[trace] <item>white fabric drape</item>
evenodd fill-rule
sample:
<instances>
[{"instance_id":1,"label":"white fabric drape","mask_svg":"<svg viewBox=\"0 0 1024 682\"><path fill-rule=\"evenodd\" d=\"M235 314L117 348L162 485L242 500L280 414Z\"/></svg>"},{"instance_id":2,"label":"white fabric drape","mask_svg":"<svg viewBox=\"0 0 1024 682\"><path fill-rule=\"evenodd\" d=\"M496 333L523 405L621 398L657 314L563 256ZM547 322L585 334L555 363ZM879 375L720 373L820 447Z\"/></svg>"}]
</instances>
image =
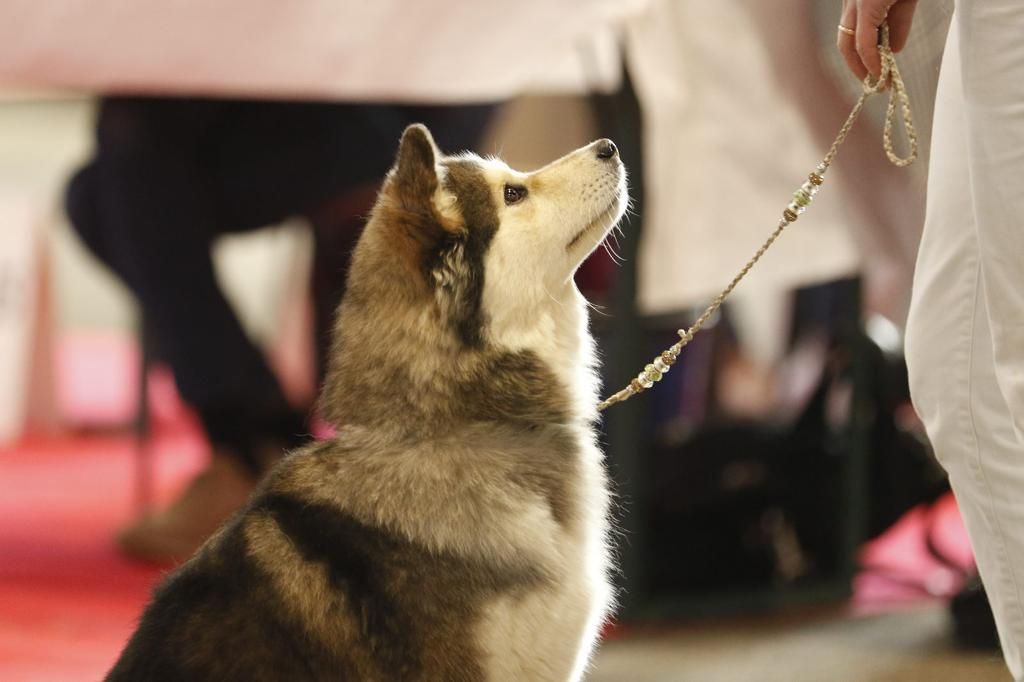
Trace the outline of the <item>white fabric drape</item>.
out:
<instances>
[{"instance_id":1,"label":"white fabric drape","mask_svg":"<svg viewBox=\"0 0 1024 682\"><path fill-rule=\"evenodd\" d=\"M147 92L274 97L451 102L503 99L530 89L573 91L615 86L619 71L610 28L646 0L521 0L513 4L491 0L377 0L358 2L339 0L288 0L284 2L229 0L202 2L187 0L5 0L0 18L0 88L64 88L94 92Z\"/></svg>"}]
</instances>

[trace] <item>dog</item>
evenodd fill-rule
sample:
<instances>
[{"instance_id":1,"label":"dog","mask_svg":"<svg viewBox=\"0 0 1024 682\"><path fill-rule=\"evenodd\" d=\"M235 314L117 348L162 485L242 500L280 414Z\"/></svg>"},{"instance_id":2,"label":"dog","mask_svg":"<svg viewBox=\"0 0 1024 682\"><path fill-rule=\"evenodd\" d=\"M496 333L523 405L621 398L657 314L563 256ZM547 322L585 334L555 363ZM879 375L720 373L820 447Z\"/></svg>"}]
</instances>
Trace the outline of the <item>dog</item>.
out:
<instances>
[{"instance_id":1,"label":"dog","mask_svg":"<svg viewBox=\"0 0 1024 682\"><path fill-rule=\"evenodd\" d=\"M345 297L340 307L320 408L337 435L289 454L268 474L248 504L159 586L107 681L167 680L560 681L581 679L612 603L609 490L594 427L598 401L595 348L588 332L587 303L574 284L573 273L619 221L628 203L625 169L611 140L599 140L529 174L516 172L500 161L468 154L443 156L425 126L412 124L406 131L352 260Z\"/></svg>"}]
</instances>

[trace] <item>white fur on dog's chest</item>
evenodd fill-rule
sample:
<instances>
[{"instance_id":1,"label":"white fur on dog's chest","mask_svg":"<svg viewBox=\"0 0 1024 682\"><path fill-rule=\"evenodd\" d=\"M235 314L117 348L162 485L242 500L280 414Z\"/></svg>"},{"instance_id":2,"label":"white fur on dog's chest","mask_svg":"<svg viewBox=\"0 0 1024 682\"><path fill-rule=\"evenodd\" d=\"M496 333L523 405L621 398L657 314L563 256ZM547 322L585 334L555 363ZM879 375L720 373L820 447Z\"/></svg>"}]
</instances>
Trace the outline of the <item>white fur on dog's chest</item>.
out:
<instances>
[{"instance_id":1,"label":"white fur on dog's chest","mask_svg":"<svg viewBox=\"0 0 1024 682\"><path fill-rule=\"evenodd\" d=\"M497 682L501 680L520 680L561 682L580 679L594 645L606 605L610 600L610 588L602 577L588 574L583 566L576 566L556 587L534 592L524 596L503 597L487 608L479 628L479 643L484 650L488 679Z\"/></svg>"},{"instance_id":2,"label":"white fur on dog's chest","mask_svg":"<svg viewBox=\"0 0 1024 682\"><path fill-rule=\"evenodd\" d=\"M486 606L477 631L477 641L484 653L488 678L493 681L518 680L561 682L581 679L612 601L612 590L608 580L610 557L606 542L607 530L607 493L605 479L596 447L585 447L580 478L576 483L581 494L576 499L577 520L551 544L558 554L546 557L553 583L521 595L505 596Z\"/></svg>"}]
</instances>

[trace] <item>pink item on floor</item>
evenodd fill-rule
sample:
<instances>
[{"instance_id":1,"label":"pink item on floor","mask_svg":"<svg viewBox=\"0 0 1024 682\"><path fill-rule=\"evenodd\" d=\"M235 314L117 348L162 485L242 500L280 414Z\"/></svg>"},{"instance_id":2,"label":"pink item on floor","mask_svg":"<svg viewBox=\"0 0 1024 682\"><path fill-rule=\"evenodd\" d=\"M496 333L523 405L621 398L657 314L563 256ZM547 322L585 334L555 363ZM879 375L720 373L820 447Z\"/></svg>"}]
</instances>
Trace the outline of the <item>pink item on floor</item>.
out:
<instances>
[{"instance_id":1,"label":"pink item on floor","mask_svg":"<svg viewBox=\"0 0 1024 682\"><path fill-rule=\"evenodd\" d=\"M860 553L860 559L863 569L854 581L854 606L856 610L875 611L896 604L918 601L922 599L950 597L959 590L965 573L973 570L973 553L953 495L949 493L930 506L919 505L906 514L889 530L863 547ZM929 534L934 549L942 555L942 560L934 556L927 546Z\"/></svg>"}]
</instances>

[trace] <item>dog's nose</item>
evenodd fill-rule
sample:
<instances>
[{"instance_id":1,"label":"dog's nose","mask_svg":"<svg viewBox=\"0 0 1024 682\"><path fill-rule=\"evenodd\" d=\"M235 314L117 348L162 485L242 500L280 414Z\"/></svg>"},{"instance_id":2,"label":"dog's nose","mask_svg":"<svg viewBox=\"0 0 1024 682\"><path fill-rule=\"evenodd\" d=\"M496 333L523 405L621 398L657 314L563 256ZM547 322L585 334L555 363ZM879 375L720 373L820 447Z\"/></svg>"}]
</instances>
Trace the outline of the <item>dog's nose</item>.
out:
<instances>
[{"instance_id":1,"label":"dog's nose","mask_svg":"<svg viewBox=\"0 0 1024 682\"><path fill-rule=\"evenodd\" d=\"M602 160L607 160L616 156L618 152L616 145L610 139L603 139L598 142L596 147L597 157Z\"/></svg>"}]
</instances>

